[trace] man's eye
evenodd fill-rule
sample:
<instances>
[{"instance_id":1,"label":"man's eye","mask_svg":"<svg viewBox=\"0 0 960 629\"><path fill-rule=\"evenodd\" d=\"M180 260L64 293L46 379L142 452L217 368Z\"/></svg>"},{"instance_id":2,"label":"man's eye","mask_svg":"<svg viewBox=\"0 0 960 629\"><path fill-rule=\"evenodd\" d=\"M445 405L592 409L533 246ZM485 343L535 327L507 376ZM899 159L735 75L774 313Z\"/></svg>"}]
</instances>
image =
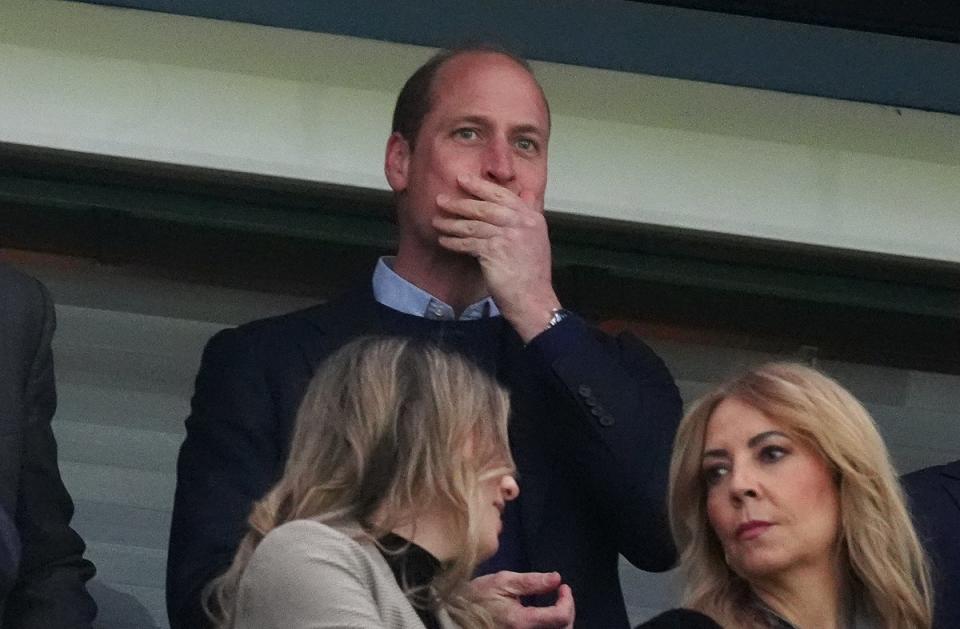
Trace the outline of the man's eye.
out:
<instances>
[{"instance_id":1,"label":"man's eye","mask_svg":"<svg viewBox=\"0 0 960 629\"><path fill-rule=\"evenodd\" d=\"M462 129L457 129L454 133L457 138L465 140L471 140L475 139L478 135L476 130L471 128L460 128Z\"/></svg>"},{"instance_id":2,"label":"man's eye","mask_svg":"<svg viewBox=\"0 0 960 629\"><path fill-rule=\"evenodd\" d=\"M719 483L728 472L727 467L720 465L716 465L703 469L702 474L705 483L709 486L713 486Z\"/></svg>"},{"instance_id":3,"label":"man's eye","mask_svg":"<svg viewBox=\"0 0 960 629\"><path fill-rule=\"evenodd\" d=\"M521 138L516 141L516 146L522 151L527 152L531 152L535 151L538 147L537 142L529 138Z\"/></svg>"},{"instance_id":4,"label":"man's eye","mask_svg":"<svg viewBox=\"0 0 960 629\"><path fill-rule=\"evenodd\" d=\"M768 445L762 448L759 453L760 459L765 462L776 462L780 460L788 454L787 450L779 446Z\"/></svg>"}]
</instances>

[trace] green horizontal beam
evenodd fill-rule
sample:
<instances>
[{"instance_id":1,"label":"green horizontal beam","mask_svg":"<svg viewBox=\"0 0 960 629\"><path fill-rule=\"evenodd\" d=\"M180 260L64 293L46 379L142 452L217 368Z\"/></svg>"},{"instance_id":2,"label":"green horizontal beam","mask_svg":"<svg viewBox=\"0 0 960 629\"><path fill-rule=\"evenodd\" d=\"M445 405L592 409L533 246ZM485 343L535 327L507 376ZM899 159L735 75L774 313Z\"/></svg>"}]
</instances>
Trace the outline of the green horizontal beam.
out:
<instances>
[{"instance_id":1,"label":"green horizontal beam","mask_svg":"<svg viewBox=\"0 0 960 629\"><path fill-rule=\"evenodd\" d=\"M765 251L755 243L744 246L757 248L752 256L739 255L734 261L691 255L690 250L709 249L684 240L697 237L676 233L665 239L644 231L643 226L598 224L551 215L554 264L561 269L584 269L602 272L607 276L680 287L692 287L728 293L773 297L956 320L960 318L960 269L938 269L940 279L934 283L886 280L833 271L837 267L829 257L818 261L816 268L791 268L784 262L790 249L782 244ZM378 191L344 191L299 193L295 191L250 190L236 198L226 197L225 187L212 190L187 183L180 186L129 185L72 178L53 178L0 172L0 222L4 207L32 208L36 212L56 210L82 220L86 216L107 221L117 218L146 219L220 231L287 238L380 251L392 250L397 239L391 217L389 194ZM726 243L728 249L737 250L737 243Z\"/></svg>"}]
</instances>

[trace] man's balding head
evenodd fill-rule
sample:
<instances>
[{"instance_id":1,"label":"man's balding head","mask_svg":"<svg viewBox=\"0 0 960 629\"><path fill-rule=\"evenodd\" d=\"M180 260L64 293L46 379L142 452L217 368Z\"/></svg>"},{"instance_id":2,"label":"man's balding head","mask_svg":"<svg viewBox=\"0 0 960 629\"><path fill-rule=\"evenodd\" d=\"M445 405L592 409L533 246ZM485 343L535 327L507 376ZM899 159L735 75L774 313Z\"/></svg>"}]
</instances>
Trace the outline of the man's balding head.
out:
<instances>
[{"instance_id":1,"label":"man's balding head","mask_svg":"<svg viewBox=\"0 0 960 629\"><path fill-rule=\"evenodd\" d=\"M433 107L435 100L434 90L438 73L448 62L463 55L476 54L495 54L508 58L521 67L536 80L530 64L523 58L499 46L492 44L475 44L438 52L416 70L408 79L399 93L393 114L391 131L402 135L413 151L424 118ZM537 82L541 97L549 115L549 105L542 89Z\"/></svg>"}]
</instances>

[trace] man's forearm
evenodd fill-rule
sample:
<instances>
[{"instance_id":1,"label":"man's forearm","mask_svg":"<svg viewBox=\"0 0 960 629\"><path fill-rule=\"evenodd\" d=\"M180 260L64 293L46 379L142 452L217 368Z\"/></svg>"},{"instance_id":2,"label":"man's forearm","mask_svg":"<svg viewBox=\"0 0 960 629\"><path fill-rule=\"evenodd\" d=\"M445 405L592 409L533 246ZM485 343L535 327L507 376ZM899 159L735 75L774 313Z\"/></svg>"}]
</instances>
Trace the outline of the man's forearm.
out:
<instances>
[{"instance_id":1,"label":"man's forearm","mask_svg":"<svg viewBox=\"0 0 960 629\"><path fill-rule=\"evenodd\" d=\"M671 376L663 363L650 348L631 336L611 337L591 328L574 315L530 342L526 351L532 354L531 360L550 373L546 381L556 383L555 412L549 415L550 426L541 426L542 434L552 436L561 464L571 466L571 478L579 479L585 490L603 509L607 528L617 540L617 549L633 563L646 570L662 570L672 565L674 552L667 524L665 499L670 450L682 409L679 393Z\"/></svg>"}]
</instances>

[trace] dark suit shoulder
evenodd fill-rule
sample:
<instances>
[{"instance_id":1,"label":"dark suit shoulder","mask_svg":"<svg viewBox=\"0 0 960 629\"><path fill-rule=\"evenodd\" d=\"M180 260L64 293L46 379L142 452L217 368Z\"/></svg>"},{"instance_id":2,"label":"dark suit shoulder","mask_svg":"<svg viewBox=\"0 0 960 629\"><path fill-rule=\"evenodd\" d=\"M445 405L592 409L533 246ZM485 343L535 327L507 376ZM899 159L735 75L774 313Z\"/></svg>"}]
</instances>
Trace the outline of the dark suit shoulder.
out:
<instances>
[{"instance_id":1,"label":"dark suit shoulder","mask_svg":"<svg viewBox=\"0 0 960 629\"><path fill-rule=\"evenodd\" d=\"M907 474L901 478L902 484L912 506L919 506L929 503L934 504L939 503L943 495L945 484L960 483L960 460L945 464L928 467Z\"/></svg>"},{"instance_id":2,"label":"dark suit shoulder","mask_svg":"<svg viewBox=\"0 0 960 629\"><path fill-rule=\"evenodd\" d=\"M38 280L8 265L0 263L0 294L2 305L0 312L4 325L20 325L32 321L42 321L49 297L46 290Z\"/></svg>"},{"instance_id":3,"label":"dark suit shoulder","mask_svg":"<svg viewBox=\"0 0 960 629\"><path fill-rule=\"evenodd\" d=\"M355 325L356 317L349 307L340 302L331 302L288 313L257 320L219 331L208 342L204 350L196 381L193 411L187 425L194 425L202 418L244 417L265 427L274 426L269 432L277 428L277 419L284 425L291 420L310 378L320 364L336 349L354 335L342 333L345 326ZM222 412L225 399L249 408L260 408L260 413Z\"/></svg>"},{"instance_id":4,"label":"dark suit shoulder","mask_svg":"<svg viewBox=\"0 0 960 629\"><path fill-rule=\"evenodd\" d=\"M34 278L5 263L0 262L0 289L5 291L32 286L38 283Z\"/></svg>"},{"instance_id":5,"label":"dark suit shoulder","mask_svg":"<svg viewBox=\"0 0 960 629\"><path fill-rule=\"evenodd\" d=\"M934 583L935 604L934 609L934 629L960 628L960 592L957 585L960 581L960 547L957 543L957 530L960 525L960 460L948 464L930 467L908 474L902 479L917 532L931 560Z\"/></svg>"},{"instance_id":6,"label":"dark suit shoulder","mask_svg":"<svg viewBox=\"0 0 960 629\"><path fill-rule=\"evenodd\" d=\"M15 391L23 394L31 372L45 355L49 355L51 339L55 325L55 316L52 302L44 286L37 280L5 264L0 264L0 356L0 379L6 387L4 393L9 396ZM11 402L0 395L0 407L7 406L0 410L0 418L8 416ZM48 390L53 391L52 382Z\"/></svg>"},{"instance_id":7,"label":"dark suit shoulder","mask_svg":"<svg viewBox=\"0 0 960 629\"><path fill-rule=\"evenodd\" d=\"M252 337L260 335L270 335L286 333L291 329L309 325L311 321L322 320L325 313L330 311L332 304L328 303L323 303L299 310L247 322L232 328L238 334Z\"/></svg>"},{"instance_id":8,"label":"dark suit shoulder","mask_svg":"<svg viewBox=\"0 0 960 629\"><path fill-rule=\"evenodd\" d=\"M960 480L960 460L951 462L940 465L936 465L921 469L904 475L901 479L903 483L913 486L936 480L943 476L951 477Z\"/></svg>"},{"instance_id":9,"label":"dark suit shoulder","mask_svg":"<svg viewBox=\"0 0 960 629\"><path fill-rule=\"evenodd\" d=\"M235 328L237 335L253 338L262 336L267 338L309 330L314 332L338 334L341 328L353 326L357 319L369 320L377 306L368 287L362 286L326 302L291 312L245 323Z\"/></svg>"},{"instance_id":10,"label":"dark suit shoulder","mask_svg":"<svg viewBox=\"0 0 960 629\"><path fill-rule=\"evenodd\" d=\"M939 475L942 465L938 465L917 470L904 475L901 478L902 483L906 485L908 484L912 486L926 481L935 478Z\"/></svg>"},{"instance_id":11,"label":"dark suit shoulder","mask_svg":"<svg viewBox=\"0 0 960 629\"><path fill-rule=\"evenodd\" d=\"M324 336L322 330L310 325L303 316L304 310L248 322L236 327L220 330L208 341L204 350L196 382L195 401L211 401L218 405L225 399L233 399L233 395L243 390L261 390L268 380L289 378L291 370L297 370L303 362L303 344L312 338ZM307 378L309 372L300 375L299 379Z\"/></svg>"},{"instance_id":12,"label":"dark suit shoulder","mask_svg":"<svg viewBox=\"0 0 960 629\"><path fill-rule=\"evenodd\" d=\"M250 348L259 346L270 347L274 349L297 341L307 334L324 334L323 322L331 317L333 308L332 304L324 303L304 309L247 322L234 327L224 329L215 334L210 341L211 346L237 347L241 346Z\"/></svg>"},{"instance_id":13,"label":"dark suit shoulder","mask_svg":"<svg viewBox=\"0 0 960 629\"><path fill-rule=\"evenodd\" d=\"M332 351L348 340L377 329L377 306L368 287L361 286L333 300L289 313L252 321L233 328L220 331L208 343L207 352L215 356L224 352L235 358L245 356L252 357L269 371L276 369L278 373L287 373L285 365L299 357L306 357L313 368Z\"/></svg>"},{"instance_id":14,"label":"dark suit shoulder","mask_svg":"<svg viewBox=\"0 0 960 629\"><path fill-rule=\"evenodd\" d=\"M637 629L722 629L721 626L708 616L693 610L680 608L667 611L637 626Z\"/></svg>"}]
</instances>

